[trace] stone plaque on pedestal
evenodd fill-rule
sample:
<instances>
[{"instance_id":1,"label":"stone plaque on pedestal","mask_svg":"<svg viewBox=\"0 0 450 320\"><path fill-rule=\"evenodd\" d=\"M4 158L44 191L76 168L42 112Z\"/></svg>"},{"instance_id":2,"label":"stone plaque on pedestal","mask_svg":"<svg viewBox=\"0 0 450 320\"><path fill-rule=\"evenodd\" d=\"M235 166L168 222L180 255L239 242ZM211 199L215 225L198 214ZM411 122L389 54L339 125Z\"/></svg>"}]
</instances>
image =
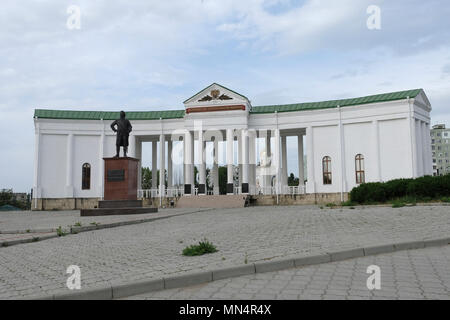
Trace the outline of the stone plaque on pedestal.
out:
<instances>
[{"instance_id":1,"label":"stone plaque on pedestal","mask_svg":"<svg viewBox=\"0 0 450 320\"><path fill-rule=\"evenodd\" d=\"M104 200L137 200L137 188L138 170L139 160L134 158L127 157L125 158L104 158L105 163L104 184Z\"/></svg>"}]
</instances>

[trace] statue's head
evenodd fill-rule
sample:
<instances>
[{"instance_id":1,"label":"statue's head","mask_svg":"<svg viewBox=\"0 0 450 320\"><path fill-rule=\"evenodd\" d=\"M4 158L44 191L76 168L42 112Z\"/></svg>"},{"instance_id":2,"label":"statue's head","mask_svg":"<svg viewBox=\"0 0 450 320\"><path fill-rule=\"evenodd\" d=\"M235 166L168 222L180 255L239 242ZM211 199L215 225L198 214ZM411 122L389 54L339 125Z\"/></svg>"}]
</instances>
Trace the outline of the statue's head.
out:
<instances>
[{"instance_id":1,"label":"statue's head","mask_svg":"<svg viewBox=\"0 0 450 320\"><path fill-rule=\"evenodd\" d=\"M120 113L120 117L121 119L125 119L126 114L124 113L126 112L122 111Z\"/></svg>"}]
</instances>

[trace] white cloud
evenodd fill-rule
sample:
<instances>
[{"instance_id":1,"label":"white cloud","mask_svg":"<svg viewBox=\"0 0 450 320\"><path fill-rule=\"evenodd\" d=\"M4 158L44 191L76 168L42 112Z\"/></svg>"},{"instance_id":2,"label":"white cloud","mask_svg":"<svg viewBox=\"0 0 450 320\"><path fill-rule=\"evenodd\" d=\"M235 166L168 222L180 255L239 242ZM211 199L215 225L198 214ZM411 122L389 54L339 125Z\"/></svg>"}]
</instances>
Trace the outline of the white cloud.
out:
<instances>
[{"instance_id":1,"label":"white cloud","mask_svg":"<svg viewBox=\"0 0 450 320\"><path fill-rule=\"evenodd\" d=\"M0 9L0 134L12 141L3 151L8 156L0 158L0 188L11 186L20 190L28 190L32 183L33 147L33 108L42 108L117 110L123 106L135 110L146 110L182 108L183 100L212 82L220 82L249 96L255 104L287 103L331 99L420 87L424 87L434 106L433 117L440 121L449 121L448 107L450 100L448 93L450 56L450 5L444 0L419 1L345 0L182 0L160 1L136 0L132 1L82 0L65 1L55 0L3 0ZM379 4L382 10L382 30L374 32L366 28L367 4ZM67 8L71 3L81 7L81 30L71 31L66 28Z\"/></svg>"}]
</instances>

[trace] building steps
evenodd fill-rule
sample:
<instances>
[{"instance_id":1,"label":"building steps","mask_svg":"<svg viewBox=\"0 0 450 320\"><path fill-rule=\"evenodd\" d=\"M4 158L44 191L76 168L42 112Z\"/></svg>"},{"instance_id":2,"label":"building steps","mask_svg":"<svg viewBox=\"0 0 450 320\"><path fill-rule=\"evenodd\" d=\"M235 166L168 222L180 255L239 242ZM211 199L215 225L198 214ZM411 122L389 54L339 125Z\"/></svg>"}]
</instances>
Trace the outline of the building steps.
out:
<instances>
[{"instance_id":1,"label":"building steps","mask_svg":"<svg viewBox=\"0 0 450 320\"><path fill-rule=\"evenodd\" d=\"M246 195L206 195L204 196L184 196L178 199L176 206L178 208L243 208L247 206L249 197Z\"/></svg>"}]
</instances>

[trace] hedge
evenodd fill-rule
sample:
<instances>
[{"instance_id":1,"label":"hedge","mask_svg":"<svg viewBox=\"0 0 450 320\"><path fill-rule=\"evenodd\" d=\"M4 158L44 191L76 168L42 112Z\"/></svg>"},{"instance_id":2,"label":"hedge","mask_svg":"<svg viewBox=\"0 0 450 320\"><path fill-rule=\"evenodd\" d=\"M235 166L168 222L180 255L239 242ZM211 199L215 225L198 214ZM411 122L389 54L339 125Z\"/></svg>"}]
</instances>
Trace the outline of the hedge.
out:
<instances>
[{"instance_id":1,"label":"hedge","mask_svg":"<svg viewBox=\"0 0 450 320\"><path fill-rule=\"evenodd\" d=\"M366 183L352 189L350 196L351 201L359 204L391 201L399 198L408 197L414 198L418 200L425 199L438 199L450 196L450 175L444 176L427 176L414 179L397 179L386 182Z\"/></svg>"}]
</instances>

